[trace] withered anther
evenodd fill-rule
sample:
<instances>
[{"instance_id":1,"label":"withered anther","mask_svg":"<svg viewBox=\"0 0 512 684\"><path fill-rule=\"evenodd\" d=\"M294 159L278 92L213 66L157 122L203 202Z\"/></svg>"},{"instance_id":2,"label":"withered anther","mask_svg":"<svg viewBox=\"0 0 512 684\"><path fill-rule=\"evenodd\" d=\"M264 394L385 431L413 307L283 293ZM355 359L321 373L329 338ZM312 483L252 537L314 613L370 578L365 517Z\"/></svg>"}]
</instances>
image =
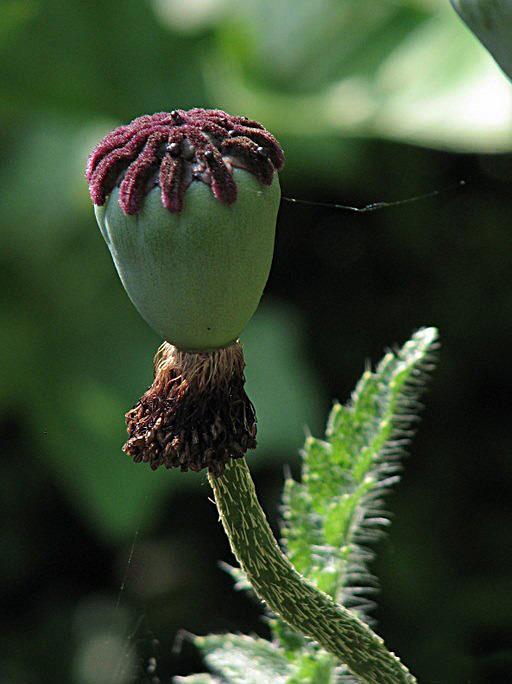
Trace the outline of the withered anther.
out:
<instances>
[{"instance_id":1,"label":"withered anther","mask_svg":"<svg viewBox=\"0 0 512 684\"><path fill-rule=\"evenodd\" d=\"M256 418L254 408L245 391L243 347L237 342L225 348L207 352L184 352L165 342L155 356L155 380L134 408L125 415L129 437L123 449L136 462L147 462L154 470L160 466L196 471L206 468L217 477L221 475L229 459L242 457L248 449L256 448Z\"/></svg>"}]
</instances>

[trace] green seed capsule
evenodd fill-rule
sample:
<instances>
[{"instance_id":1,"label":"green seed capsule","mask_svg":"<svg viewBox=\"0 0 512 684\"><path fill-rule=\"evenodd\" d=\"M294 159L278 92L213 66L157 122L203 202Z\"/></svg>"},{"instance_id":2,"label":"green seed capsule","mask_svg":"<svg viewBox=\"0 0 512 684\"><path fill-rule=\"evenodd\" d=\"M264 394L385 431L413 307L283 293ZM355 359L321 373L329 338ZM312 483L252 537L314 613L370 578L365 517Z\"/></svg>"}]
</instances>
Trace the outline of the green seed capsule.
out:
<instances>
[{"instance_id":1,"label":"green seed capsule","mask_svg":"<svg viewBox=\"0 0 512 684\"><path fill-rule=\"evenodd\" d=\"M253 174L241 169L234 169L233 178L237 187L237 200L229 206L218 201L205 183L193 180L187 190L183 210L172 213L162 205L160 187L154 187L146 196L139 212L132 215L125 214L119 204L119 188L114 189L103 206L95 206L96 217L122 282L131 300L142 316L159 335L180 349L188 351L202 351L225 347L237 339L257 307L267 280L273 255L276 220L280 199L280 185L275 173L271 185L263 185Z\"/></svg>"},{"instance_id":2,"label":"green seed capsule","mask_svg":"<svg viewBox=\"0 0 512 684\"><path fill-rule=\"evenodd\" d=\"M215 476L220 476L230 459L239 458L256 446L256 417L254 408L244 389L244 356L238 337L258 306L271 266L280 196L278 173L285 159L277 140L258 122L217 110L191 109L145 115L111 132L98 144L89 157L86 174L98 224L107 243L122 282L132 302L150 326L166 340L155 355L155 377L152 385L125 417L129 437L123 449L135 462L146 462L155 470L161 466L196 471L206 468Z\"/></svg>"}]
</instances>

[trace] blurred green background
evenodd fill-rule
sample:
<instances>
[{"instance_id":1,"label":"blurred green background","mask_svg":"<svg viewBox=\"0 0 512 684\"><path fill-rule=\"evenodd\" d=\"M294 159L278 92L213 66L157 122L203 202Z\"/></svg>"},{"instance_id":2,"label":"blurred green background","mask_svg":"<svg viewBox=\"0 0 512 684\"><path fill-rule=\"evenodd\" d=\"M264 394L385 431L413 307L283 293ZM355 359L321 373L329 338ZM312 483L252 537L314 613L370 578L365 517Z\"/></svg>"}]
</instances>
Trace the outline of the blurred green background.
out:
<instances>
[{"instance_id":1,"label":"blurred green background","mask_svg":"<svg viewBox=\"0 0 512 684\"><path fill-rule=\"evenodd\" d=\"M233 589L218 560L232 561L204 476L149 471L133 464L119 451L124 439L123 415L150 382L152 356L160 341L133 309L121 287L94 220L82 172L88 152L104 133L137 115L179 107L213 106L261 120L282 142L288 159L281 183L286 197L359 205L400 199L466 181L466 186L417 203L359 215L332 209L282 204L272 274L259 311L244 335L249 390L259 413L260 448L250 459L264 506L275 526L285 463L297 471L297 456L306 428L319 435L333 397L345 401L368 360L377 361L385 345L404 341L413 330L428 323L440 327L443 347L420 429L398 491L388 503L395 521L374 565L382 583L376 615L379 631L423 682L512 682L512 514L511 407L512 271L511 266L512 86L443 0L0 0L0 255L2 380L0 386L0 510L0 684L170 682L173 676L203 669L197 653L178 630L200 633L227 630L268 634L259 608ZM156 673L148 672L149 658L156 658Z\"/></svg>"}]
</instances>

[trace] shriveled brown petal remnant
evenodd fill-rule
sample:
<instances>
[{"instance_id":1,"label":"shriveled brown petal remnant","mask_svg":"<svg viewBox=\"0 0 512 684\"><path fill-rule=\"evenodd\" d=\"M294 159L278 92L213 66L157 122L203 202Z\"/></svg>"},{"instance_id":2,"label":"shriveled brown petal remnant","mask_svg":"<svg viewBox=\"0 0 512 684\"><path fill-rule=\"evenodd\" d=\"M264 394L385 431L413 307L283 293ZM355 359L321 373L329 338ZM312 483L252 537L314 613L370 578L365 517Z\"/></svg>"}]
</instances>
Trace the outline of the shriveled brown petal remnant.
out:
<instances>
[{"instance_id":1,"label":"shriveled brown petal remnant","mask_svg":"<svg viewBox=\"0 0 512 684\"><path fill-rule=\"evenodd\" d=\"M214 196L222 203L230 205L236 200L237 190L233 177L233 167L242 168L256 176L263 185L271 185L275 171L280 170L284 163L284 155L278 142L261 124L243 117L230 115L222 110L195 108L190 110L176 110L138 117L129 124L116 128L99 143L89 157L86 174L92 201L97 205L103 205L115 187L119 185L119 203L125 214L136 214L141 208L145 195L156 186L160 186L163 205L171 212L180 212L183 208L186 190L194 180L209 185Z\"/></svg>"},{"instance_id":2,"label":"shriveled brown petal remnant","mask_svg":"<svg viewBox=\"0 0 512 684\"><path fill-rule=\"evenodd\" d=\"M208 352L183 352L166 342L160 348L155 358L155 378L153 384L126 417L129 438L123 449L136 462L147 462L153 470L161 466L196 471L206 468L216 476L220 476L230 458L241 458L247 450L256 447L256 420L254 408L244 389L244 359L241 345L237 342L228 347Z\"/></svg>"}]
</instances>

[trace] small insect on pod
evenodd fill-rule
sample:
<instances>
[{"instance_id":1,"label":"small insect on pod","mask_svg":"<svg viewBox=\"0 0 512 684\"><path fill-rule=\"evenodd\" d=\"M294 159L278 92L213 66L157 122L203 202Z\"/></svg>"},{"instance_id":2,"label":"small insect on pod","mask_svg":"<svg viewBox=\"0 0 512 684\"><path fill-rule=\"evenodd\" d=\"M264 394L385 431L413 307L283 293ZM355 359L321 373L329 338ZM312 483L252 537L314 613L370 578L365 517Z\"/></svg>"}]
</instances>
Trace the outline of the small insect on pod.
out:
<instances>
[{"instance_id":1,"label":"small insect on pod","mask_svg":"<svg viewBox=\"0 0 512 684\"><path fill-rule=\"evenodd\" d=\"M260 123L217 110L191 109L146 115L114 130L100 142L89 157L86 175L98 223L128 296L145 320L165 341L156 354L154 382L126 417L129 438L123 449L137 462L148 462L154 470L161 465L196 471L206 468L215 475L221 475L226 463L256 446L256 419L254 409L244 390L244 357L238 337L256 310L270 271L280 197L278 174L285 160L277 141Z\"/></svg>"}]
</instances>

